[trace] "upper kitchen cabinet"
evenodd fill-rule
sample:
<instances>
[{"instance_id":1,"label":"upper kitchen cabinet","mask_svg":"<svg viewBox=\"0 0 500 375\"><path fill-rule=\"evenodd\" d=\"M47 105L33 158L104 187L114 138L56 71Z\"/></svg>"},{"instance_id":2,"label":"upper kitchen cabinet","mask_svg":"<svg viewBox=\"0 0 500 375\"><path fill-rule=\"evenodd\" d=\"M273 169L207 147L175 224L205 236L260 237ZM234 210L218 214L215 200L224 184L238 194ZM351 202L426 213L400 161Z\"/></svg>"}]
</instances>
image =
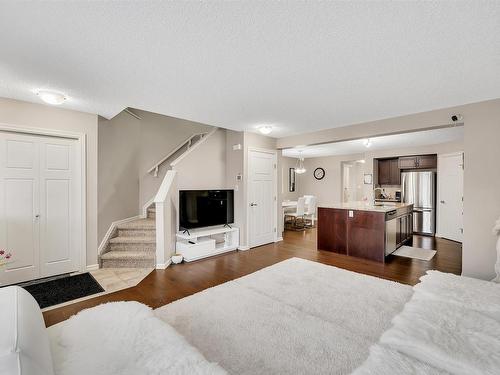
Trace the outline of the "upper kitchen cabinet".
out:
<instances>
[{"instance_id":1,"label":"upper kitchen cabinet","mask_svg":"<svg viewBox=\"0 0 500 375\"><path fill-rule=\"evenodd\" d=\"M432 169L437 167L437 155L423 155L415 156L399 157L399 169Z\"/></svg>"},{"instance_id":2,"label":"upper kitchen cabinet","mask_svg":"<svg viewBox=\"0 0 500 375\"><path fill-rule=\"evenodd\" d=\"M381 159L377 160L378 164L378 185L400 185L400 170L398 164L398 158L393 158L391 159Z\"/></svg>"}]
</instances>

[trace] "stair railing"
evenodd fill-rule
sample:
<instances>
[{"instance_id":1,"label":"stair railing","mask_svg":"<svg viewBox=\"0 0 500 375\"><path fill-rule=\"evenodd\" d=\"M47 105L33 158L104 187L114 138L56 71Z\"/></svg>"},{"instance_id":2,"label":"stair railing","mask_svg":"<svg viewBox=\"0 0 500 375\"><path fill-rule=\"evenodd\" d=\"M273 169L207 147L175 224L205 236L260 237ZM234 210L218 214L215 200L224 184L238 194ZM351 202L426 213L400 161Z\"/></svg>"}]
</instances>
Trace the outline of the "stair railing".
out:
<instances>
[{"instance_id":1,"label":"stair railing","mask_svg":"<svg viewBox=\"0 0 500 375\"><path fill-rule=\"evenodd\" d=\"M204 132L205 133L196 133L192 135L188 138L182 142L169 153L148 170L148 173L153 173L153 177L158 177L159 170L160 166L176 153L184 147L188 150L192 147L193 143L196 143L202 140L208 133Z\"/></svg>"}]
</instances>

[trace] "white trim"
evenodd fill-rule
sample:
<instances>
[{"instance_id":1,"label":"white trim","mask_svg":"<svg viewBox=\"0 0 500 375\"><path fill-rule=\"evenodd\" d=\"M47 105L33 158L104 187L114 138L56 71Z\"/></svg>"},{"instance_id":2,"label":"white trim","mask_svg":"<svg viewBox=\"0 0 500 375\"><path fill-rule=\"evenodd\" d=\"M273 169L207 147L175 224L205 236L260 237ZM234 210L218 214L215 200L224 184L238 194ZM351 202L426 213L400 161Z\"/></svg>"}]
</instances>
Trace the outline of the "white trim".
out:
<instances>
[{"instance_id":1,"label":"white trim","mask_svg":"<svg viewBox=\"0 0 500 375\"><path fill-rule=\"evenodd\" d=\"M148 208L154 204L154 201L155 197L153 197L144 204L142 208L142 212L140 216L142 218L146 218L147 216L147 212Z\"/></svg>"},{"instance_id":2,"label":"white trim","mask_svg":"<svg viewBox=\"0 0 500 375\"><path fill-rule=\"evenodd\" d=\"M275 228L273 241L277 243L278 233L278 221L277 216L278 194L278 178L277 171L278 167L277 165L278 159L277 154L277 150L268 149L262 148L248 147L246 154L247 155L246 160L246 195L245 200L246 222L246 231L248 247L250 248L250 221L249 198L250 193L249 182L249 155L252 151L272 154L274 157L274 166L273 186L275 201L273 207L274 228Z\"/></svg>"},{"instance_id":3,"label":"white trim","mask_svg":"<svg viewBox=\"0 0 500 375\"><path fill-rule=\"evenodd\" d=\"M90 265L86 266L86 270L87 272L97 270L99 269L99 265L97 264L92 264L94 265Z\"/></svg>"},{"instance_id":4,"label":"white trim","mask_svg":"<svg viewBox=\"0 0 500 375\"><path fill-rule=\"evenodd\" d=\"M166 263L160 263L156 264L155 269L166 269L172 262L170 258Z\"/></svg>"},{"instance_id":5,"label":"white trim","mask_svg":"<svg viewBox=\"0 0 500 375\"><path fill-rule=\"evenodd\" d=\"M212 136L219 128L215 127L196 143L182 154L169 165L173 168L182 160L202 144L206 142L206 140Z\"/></svg>"},{"instance_id":6,"label":"white trim","mask_svg":"<svg viewBox=\"0 0 500 375\"><path fill-rule=\"evenodd\" d=\"M111 236L118 225L126 223L143 218L141 214L137 216L131 217L125 219L119 220L112 222L101 242L98 248L98 255L102 255L105 248L111 238Z\"/></svg>"},{"instance_id":7,"label":"white trim","mask_svg":"<svg viewBox=\"0 0 500 375\"><path fill-rule=\"evenodd\" d=\"M276 238L275 242L279 242L283 241L283 237L281 236Z\"/></svg>"},{"instance_id":8,"label":"white trim","mask_svg":"<svg viewBox=\"0 0 500 375\"><path fill-rule=\"evenodd\" d=\"M79 150L78 156L80 159L80 173L81 205L80 209L81 215L80 219L81 223L80 244L81 244L79 265L76 266L81 272L85 272L87 260L87 201L87 179L86 162L87 158L86 149L86 133L72 132L50 129L13 125L5 123L0 123L0 131L25 134L73 139L77 141L78 145L77 150Z\"/></svg>"},{"instance_id":9,"label":"white trim","mask_svg":"<svg viewBox=\"0 0 500 375\"><path fill-rule=\"evenodd\" d=\"M248 246L239 246L237 249L237 250L242 251L246 251L250 249L250 247Z\"/></svg>"}]
</instances>

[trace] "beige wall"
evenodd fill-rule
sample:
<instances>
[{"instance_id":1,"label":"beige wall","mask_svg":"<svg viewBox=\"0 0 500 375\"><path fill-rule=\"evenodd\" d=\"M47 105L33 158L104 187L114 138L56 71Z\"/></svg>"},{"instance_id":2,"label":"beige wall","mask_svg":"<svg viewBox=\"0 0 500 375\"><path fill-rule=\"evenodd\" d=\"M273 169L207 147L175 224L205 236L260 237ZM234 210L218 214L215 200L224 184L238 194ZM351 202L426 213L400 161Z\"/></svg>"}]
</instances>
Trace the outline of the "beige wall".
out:
<instances>
[{"instance_id":1,"label":"beige wall","mask_svg":"<svg viewBox=\"0 0 500 375\"><path fill-rule=\"evenodd\" d=\"M235 225L240 228L240 243L246 232L245 203L245 199L244 195L245 189L243 181L244 163L244 133L230 130L226 130L226 187L229 189L234 189L234 197ZM242 148L241 150L233 150L233 146L238 144L240 144ZM241 180L237 179L238 175L241 175Z\"/></svg>"},{"instance_id":2,"label":"beige wall","mask_svg":"<svg viewBox=\"0 0 500 375\"><path fill-rule=\"evenodd\" d=\"M141 207L154 197L168 168L168 164L162 165L158 177L154 177L146 172L156 163L182 142L191 136L192 134L210 131L214 127L203 124L148 112L133 109L142 119L140 122L141 128L140 136L141 154L139 164L139 182L140 190L139 205Z\"/></svg>"},{"instance_id":3,"label":"beige wall","mask_svg":"<svg viewBox=\"0 0 500 375\"><path fill-rule=\"evenodd\" d=\"M63 108L30 103L15 100L0 98L0 123L23 128L42 129L54 130L78 133L82 133L86 135L86 229L86 239L87 265L97 265L97 187L98 173L97 166L98 144L97 126L98 122L97 115L63 109Z\"/></svg>"},{"instance_id":4,"label":"beige wall","mask_svg":"<svg viewBox=\"0 0 500 375\"><path fill-rule=\"evenodd\" d=\"M464 148L465 152L464 191L464 223L463 274L467 276L490 279L494 276L494 265L496 258L495 246L496 238L492 233L494 221L500 217L500 149L499 145L500 135L500 99L467 106L463 113L465 120Z\"/></svg>"},{"instance_id":5,"label":"beige wall","mask_svg":"<svg viewBox=\"0 0 500 375\"><path fill-rule=\"evenodd\" d=\"M226 135L224 129L219 129L195 149L184 157L173 169L177 170L176 182L179 190L188 189L220 189L226 187Z\"/></svg>"},{"instance_id":6,"label":"beige wall","mask_svg":"<svg viewBox=\"0 0 500 375\"><path fill-rule=\"evenodd\" d=\"M500 99L487 101L384 120L377 121L340 128L279 139L277 143L280 148L306 144L321 143L349 139L362 138L391 133L397 133L422 129L449 124L451 115L458 113L463 114L465 127L464 138L465 167L464 176L464 228L463 259L463 274L467 276L489 279L494 276L494 265L496 256L495 243L496 239L491 230L495 221L500 215L500 170L497 165L500 158L500 148L497 143L500 136Z\"/></svg>"},{"instance_id":7,"label":"beige wall","mask_svg":"<svg viewBox=\"0 0 500 375\"><path fill-rule=\"evenodd\" d=\"M98 163L98 241L101 242L112 222L126 218L138 215L139 211L139 165L141 156L140 133L140 121L123 111L110 121L100 117L98 131L99 140Z\"/></svg>"},{"instance_id":8,"label":"beige wall","mask_svg":"<svg viewBox=\"0 0 500 375\"><path fill-rule=\"evenodd\" d=\"M295 192L289 192L289 168L295 168L297 164L297 158L285 157L281 155L281 152L279 152L278 163L278 176L279 182L278 187L281 201L288 200L296 200L300 196L299 191L299 180L300 179L296 178L296 187Z\"/></svg>"}]
</instances>

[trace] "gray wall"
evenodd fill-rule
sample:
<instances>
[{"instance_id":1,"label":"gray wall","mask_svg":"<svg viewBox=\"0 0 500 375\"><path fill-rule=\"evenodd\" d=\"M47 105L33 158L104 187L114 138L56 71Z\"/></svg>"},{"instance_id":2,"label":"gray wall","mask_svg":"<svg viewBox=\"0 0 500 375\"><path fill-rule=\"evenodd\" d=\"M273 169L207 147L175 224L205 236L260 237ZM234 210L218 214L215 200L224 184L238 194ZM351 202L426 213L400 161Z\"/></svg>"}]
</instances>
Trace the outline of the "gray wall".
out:
<instances>
[{"instance_id":1,"label":"gray wall","mask_svg":"<svg viewBox=\"0 0 500 375\"><path fill-rule=\"evenodd\" d=\"M183 141L195 133L207 132L214 128L212 126L153 113L134 109L134 112L138 114L142 119L140 137L141 149L139 169L139 177L140 194L139 203L140 207L154 197L168 168L168 163L163 164L160 170L158 177L154 177L146 172L159 160L160 160Z\"/></svg>"},{"instance_id":2,"label":"gray wall","mask_svg":"<svg viewBox=\"0 0 500 375\"><path fill-rule=\"evenodd\" d=\"M98 172L97 168L98 142L98 120L96 115L59 108L51 106L29 103L15 100L0 98L0 122L6 124L25 128L59 130L70 132L82 133L86 135L86 245L87 265L93 265L97 264L97 194L97 190Z\"/></svg>"},{"instance_id":3,"label":"gray wall","mask_svg":"<svg viewBox=\"0 0 500 375\"><path fill-rule=\"evenodd\" d=\"M464 189L464 226L463 275L486 279L491 279L494 275L494 265L496 258L495 243L497 238L492 233L494 222L500 215L500 149L499 145L500 135L500 99L467 106L463 112L465 120L464 148L465 152Z\"/></svg>"},{"instance_id":4,"label":"gray wall","mask_svg":"<svg viewBox=\"0 0 500 375\"><path fill-rule=\"evenodd\" d=\"M110 121L100 117L98 132L99 138L98 189L98 237L100 242L113 221L135 216L139 214L139 163L141 155L140 138L140 121L123 111Z\"/></svg>"}]
</instances>

